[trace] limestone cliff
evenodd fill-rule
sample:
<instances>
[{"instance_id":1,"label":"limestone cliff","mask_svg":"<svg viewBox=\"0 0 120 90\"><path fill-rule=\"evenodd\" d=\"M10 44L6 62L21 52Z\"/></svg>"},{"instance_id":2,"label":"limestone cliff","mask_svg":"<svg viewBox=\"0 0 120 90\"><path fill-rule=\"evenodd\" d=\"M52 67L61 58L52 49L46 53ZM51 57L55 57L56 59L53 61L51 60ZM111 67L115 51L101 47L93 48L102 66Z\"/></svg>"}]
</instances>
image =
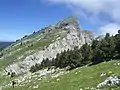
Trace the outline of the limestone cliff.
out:
<instances>
[{"instance_id":1,"label":"limestone cliff","mask_svg":"<svg viewBox=\"0 0 120 90\"><path fill-rule=\"evenodd\" d=\"M90 44L93 38L93 33L91 31L81 30L81 28L79 26L78 19L75 17L72 17L65 19L61 21L56 24L50 26L43 29L38 32L34 33L32 37L31 36L31 35L27 37L21 41L8 48L9 49L13 49L11 48L17 47L17 45L23 44L26 43L30 43L26 45L22 45L22 47L18 47L14 52L11 51L9 54L5 55L4 56L3 58L7 57L7 55L11 55L15 53L20 51L20 50L24 51L21 55L17 55L17 60L16 60L5 67L5 71L10 72L15 72L17 74L25 73L25 72L29 71L30 67L34 65L36 63L42 63L40 62L44 59L42 58L47 58L51 59L56 57L57 53L59 53L65 50L72 49L77 46L80 48L83 44L88 43ZM26 48L23 50L23 48L23 47ZM21 42L23 43L20 43ZM33 49L30 49L31 48Z\"/></svg>"}]
</instances>

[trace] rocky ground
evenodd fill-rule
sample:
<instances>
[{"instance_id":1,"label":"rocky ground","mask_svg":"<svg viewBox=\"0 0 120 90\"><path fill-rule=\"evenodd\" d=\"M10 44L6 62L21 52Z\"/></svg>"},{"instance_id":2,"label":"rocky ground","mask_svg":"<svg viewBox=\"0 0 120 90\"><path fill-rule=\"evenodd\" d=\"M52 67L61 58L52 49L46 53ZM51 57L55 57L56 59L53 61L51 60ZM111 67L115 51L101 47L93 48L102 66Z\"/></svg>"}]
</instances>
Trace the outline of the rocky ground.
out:
<instances>
[{"instance_id":1,"label":"rocky ground","mask_svg":"<svg viewBox=\"0 0 120 90\"><path fill-rule=\"evenodd\" d=\"M27 73L21 76L21 75L14 78L17 82L17 83L15 86L15 90L120 90L120 77L119 79L120 74L119 69L120 71L120 62L118 61L111 61L109 62L104 62L100 64L92 66L86 66L78 68L75 69L70 71L66 71L65 69L52 69L48 71L47 69L42 70L35 73ZM2 75L8 78L5 80L9 82L4 82L3 86L2 84L1 87L2 89L0 90L13 90L12 86L11 85L11 79L8 80L9 76L8 76Z\"/></svg>"}]
</instances>

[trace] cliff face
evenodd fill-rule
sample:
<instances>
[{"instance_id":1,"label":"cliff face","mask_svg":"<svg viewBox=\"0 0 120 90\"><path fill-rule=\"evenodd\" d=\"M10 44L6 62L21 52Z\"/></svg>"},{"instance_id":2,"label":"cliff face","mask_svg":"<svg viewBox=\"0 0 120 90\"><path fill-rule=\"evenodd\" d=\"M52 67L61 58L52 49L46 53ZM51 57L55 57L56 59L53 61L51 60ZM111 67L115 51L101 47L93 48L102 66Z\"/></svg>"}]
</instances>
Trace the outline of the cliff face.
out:
<instances>
[{"instance_id":1,"label":"cliff face","mask_svg":"<svg viewBox=\"0 0 120 90\"><path fill-rule=\"evenodd\" d=\"M42 31L37 32L32 35L29 36L15 44L6 49L7 50L9 51L9 49L11 50L16 47L18 48L14 51L11 51L7 54L3 54L5 55L1 58L3 59L11 56L16 54L17 53L22 52L22 53L16 56L15 60L7 65L6 64L5 71L10 72L15 72L17 74L25 73L25 72L29 71L30 67L34 65L36 63L42 63L40 62L44 59L42 58L47 58L51 59L56 57L57 53L59 53L65 50L72 49L77 46L80 48L83 44L88 43L90 44L93 38L93 33L90 31L81 30L79 27L78 19L74 17L70 17L70 18L65 19L54 25L52 25L41 30ZM18 45L22 45L21 47ZM24 44L25 42L25 46Z\"/></svg>"}]
</instances>

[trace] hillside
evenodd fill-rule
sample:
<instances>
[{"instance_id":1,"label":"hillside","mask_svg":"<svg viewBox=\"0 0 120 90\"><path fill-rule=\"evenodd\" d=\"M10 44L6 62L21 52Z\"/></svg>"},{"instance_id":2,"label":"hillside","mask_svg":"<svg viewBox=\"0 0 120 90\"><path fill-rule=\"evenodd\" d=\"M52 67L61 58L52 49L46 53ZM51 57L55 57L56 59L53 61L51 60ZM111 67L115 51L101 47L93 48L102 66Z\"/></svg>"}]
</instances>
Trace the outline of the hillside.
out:
<instances>
[{"instance_id":1,"label":"hillside","mask_svg":"<svg viewBox=\"0 0 120 90\"><path fill-rule=\"evenodd\" d=\"M51 25L42 29L37 32L33 32L33 34L24 36L24 37L18 40L16 40L16 42L7 47L0 52L1 57L0 58L0 81L1 81L0 85L0 89L4 90L4 88L6 89L10 87L11 88L12 81L14 80L16 81L17 79L17 85L23 86L22 83L24 84L27 77L28 78L29 76L30 82L29 80L29 84L31 83L31 79L35 84L34 80L38 79L36 76L36 73L33 73L29 72L29 71L33 65L37 64L35 63L39 64L43 61L42 60L47 58L51 60L56 57L57 54L63 52L63 51L72 50L76 47L80 48L82 45L86 43L91 44L91 43L93 39L93 33L90 31L82 30L79 26L79 22L77 17L71 17L64 19L53 25ZM67 71L60 69L53 69L51 72L51 70L44 69L40 71L37 74L40 74L41 79L42 78L46 78L43 76L47 76L51 77L52 71L53 73L53 77L56 77L57 74L60 75L65 73ZM12 73L15 73L16 77L11 78L8 74L12 75ZM32 78L32 77L36 77L36 78Z\"/></svg>"},{"instance_id":2,"label":"hillside","mask_svg":"<svg viewBox=\"0 0 120 90\"><path fill-rule=\"evenodd\" d=\"M3 55L0 59L0 68L3 69L8 72L14 72L17 74L25 73L29 71L31 67L37 63L41 63L44 58L48 58L51 59L56 57L57 53L59 53L65 50L72 49L77 46L80 48L83 44L88 43L90 44L93 38L93 34L91 31L87 31L83 30L79 27L78 18L74 17L69 17L69 18L62 20L56 24L52 25L51 25L48 27L46 27L37 32L35 32L31 35L23 37L21 40L17 40L17 42L8 47L2 51Z\"/></svg>"},{"instance_id":3,"label":"hillside","mask_svg":"<svg viewBox=\"0 0 120 90\"><path fill-rule=\"evenodd\" d=\"M98 84L104 81L107 77L111 76L118 75L120 74L119 70L120 68L120 62L118 61L111 61L109 62L104 62L100 64L88 67L84 66L84 67L73 69L75 70L64 72L66 71L61 71L61 75L59 74L54 74L58 72L56 72L50 75L50 74L44 75L40 74L40 72L35 73L37 74L28 75L22 82L21 80L21 84L15 87L15 90L120 90L120 88L116 86L115 87L111 87L105 86L104 88L98 89L97 88ZM12 85L7 85L3 90L12 90L14 89L10 86ZM5 75L5 79L9 80L9 79L8 75L7 78ZM18 78L20 78L19 76ZM103 75L104 74L106 75Z\"/></svg>"},{"instance_id":4,"label":"hillside","mask_svg":"<svg viewBox=\"0 0 120 90\"><path fill-rule=\"evenodd\" d=\"M24 36L24 37L18 40L14 43L4 49L0 52L0 90L55 90L120 90L120 75L119 71L120 67L120 60L119 62L120 56L120 29L116 35L112 36L108 33L104 36L103 35L99 36L95 39L94 40L93 32L89 31L83 30L79 26L79 22L77 17L70 17L65 19L64 19L53 25L51 25L42 29L37 32L33 32L33 34Z\"/></svg>"}]
</instances>

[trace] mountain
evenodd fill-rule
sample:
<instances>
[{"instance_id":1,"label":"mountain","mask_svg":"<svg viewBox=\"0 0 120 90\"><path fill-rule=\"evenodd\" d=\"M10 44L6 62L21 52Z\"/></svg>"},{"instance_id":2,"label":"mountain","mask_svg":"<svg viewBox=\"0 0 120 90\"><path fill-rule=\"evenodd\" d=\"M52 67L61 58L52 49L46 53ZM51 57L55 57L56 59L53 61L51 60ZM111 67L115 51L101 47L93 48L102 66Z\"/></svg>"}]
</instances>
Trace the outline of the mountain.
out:
<instances>
[{"instance_id":1,"label":"mountain","mask_svg":"<svg viewBox=\"0 0 120 90\"><path fill-rule=\"evenodd\" d=\"M0 54L0 90L14 90L12 89L19 90L120 90L120 75L119 71L120 67L120 60L119 62L120 56L120 30L118 30L118 34L114 36L110 36L108 32L104 37L103 35L96 37L98 38L93 39L93 33L90 31L82 30L79 26L78 19L75 17L70 17L68 18L63 20L57 23L58 24L51 25L42 29L37 32L33 32L33 34L24 36L24 37L9 46L1 51ZM32 67L33 73L31 70Z\"/></svg>"},{"instance_id":2,"label":"mountain","mask_svg":"<svg viewBox=\"0 0 120 90\"><path fill-rule=\"evenodd\" d=\"M60 53L65 50L69 50L74 49L74 47L78 46L80 48L83 44L87 43L90 44L93 39L93 33L90 31L82 30L79 26L79 22L77 17L69 17L69 18L62 20L56 24L52 25L49 26L42 29L37 32L35 32L32 34L28 36L23 37L21 40L19 40L10 46L3 50L3 56L0 61L2 61L0 68L5 68L3 69L7 72L11 72L11 71L16 73L17 74L25 73L29 71L31 67L37 63L41 63L43 59L47 58L51 60L51 59L56 57L57 53Z\"/></svg>"}]
</instances>

